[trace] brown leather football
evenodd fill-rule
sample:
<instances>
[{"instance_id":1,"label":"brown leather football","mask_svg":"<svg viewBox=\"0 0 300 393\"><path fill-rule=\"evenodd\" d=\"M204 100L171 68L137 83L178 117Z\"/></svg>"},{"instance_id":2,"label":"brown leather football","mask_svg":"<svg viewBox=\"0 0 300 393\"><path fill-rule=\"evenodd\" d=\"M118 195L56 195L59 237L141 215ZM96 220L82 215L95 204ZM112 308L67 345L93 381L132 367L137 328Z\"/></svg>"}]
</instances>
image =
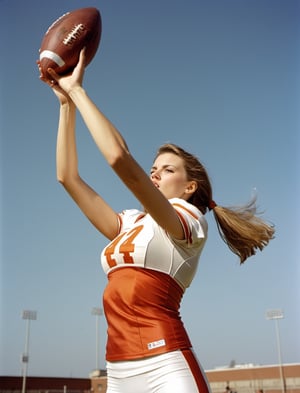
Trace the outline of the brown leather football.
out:
<instances>
[{"instance_id":1,"label":"brown leather football","mask_svg":"<svg viewBox=\"0 0 300 393\"><path fill-rule=\"evenodd\" d=\"M102 27L101 16L99 10L93 7L88 7L75 10L64 14L51 24L43 38L39 52L40 65L43 74L48 77L47 69L52 68L60 75L71 73L78 61L81 49L85 47L86 66L91 62L97 51L101 37Z\"/></svg>"}]
</instances>

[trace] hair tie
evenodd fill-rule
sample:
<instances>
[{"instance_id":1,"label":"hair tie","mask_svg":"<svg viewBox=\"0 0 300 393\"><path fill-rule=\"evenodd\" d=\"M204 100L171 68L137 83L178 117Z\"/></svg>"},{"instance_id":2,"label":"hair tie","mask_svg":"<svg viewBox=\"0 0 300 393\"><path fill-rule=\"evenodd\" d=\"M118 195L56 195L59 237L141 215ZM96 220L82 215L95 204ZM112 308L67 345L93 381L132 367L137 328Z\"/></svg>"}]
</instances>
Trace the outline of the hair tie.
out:
<instances>
[{"instance_id":1,"label":"hair tie","mask_svg":"<svg viewBox=\"0 0 300 393\"><path fill-rule=\"evenodd\" d=\"M211 210L213 210L217 205L215 201L213 200L211 200L208 205L208 209Z\"/></svg>"}]
</instances>

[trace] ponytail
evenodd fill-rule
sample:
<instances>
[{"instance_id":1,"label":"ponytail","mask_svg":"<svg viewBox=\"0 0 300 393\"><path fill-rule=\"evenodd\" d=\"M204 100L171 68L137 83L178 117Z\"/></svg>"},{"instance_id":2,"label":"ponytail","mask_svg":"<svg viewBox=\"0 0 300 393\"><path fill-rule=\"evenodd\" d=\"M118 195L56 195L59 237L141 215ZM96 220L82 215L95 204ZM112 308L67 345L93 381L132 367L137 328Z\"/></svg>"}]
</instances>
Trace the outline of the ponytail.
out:
<instances>
[{"instance_id":1,"label":"ponytail","mask_svg":"<svg viewBox=\"0 0 300 393\"><path fill-rule=\"evenodd\" d=\"M269 242L274 236L275 231L274 226L268 224L259 217L257 213L256 198L252 198L248 204L238 207L224 207L216 205L212 209L217 225L220 236L230 249L234 253L240 258L240 264L244 263L247 258L255 254L258 249L261 251Z\"/></svg>"}]
</instances>

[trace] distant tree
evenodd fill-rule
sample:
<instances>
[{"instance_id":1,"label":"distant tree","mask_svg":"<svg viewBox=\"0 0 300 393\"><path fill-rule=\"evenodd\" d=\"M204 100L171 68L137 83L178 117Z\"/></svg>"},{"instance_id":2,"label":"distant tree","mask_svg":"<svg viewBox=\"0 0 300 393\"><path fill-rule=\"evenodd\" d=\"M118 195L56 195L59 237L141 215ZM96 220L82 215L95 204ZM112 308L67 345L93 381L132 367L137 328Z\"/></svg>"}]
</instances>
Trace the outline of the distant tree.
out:
<instances>
[{"instance_id":1,"label":"distant tree","mask_svg":"<svg viewBox=\"0 0 300 393\"><path fill-rule=\"evenodd\" d=\"M234 359L230 361L229 368L234 368L236 364L236 362Z\"/></svg>"}]
</instances>

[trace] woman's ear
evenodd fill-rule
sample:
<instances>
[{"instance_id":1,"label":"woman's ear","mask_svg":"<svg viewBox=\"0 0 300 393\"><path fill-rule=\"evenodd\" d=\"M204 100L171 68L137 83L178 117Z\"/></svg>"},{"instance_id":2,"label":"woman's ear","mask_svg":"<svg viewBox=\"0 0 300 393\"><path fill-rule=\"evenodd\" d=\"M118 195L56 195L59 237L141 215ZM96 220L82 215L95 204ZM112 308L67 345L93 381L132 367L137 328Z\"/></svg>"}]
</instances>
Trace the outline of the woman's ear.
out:
<instances>
[{"instance_id":1,"label":"woman's ear","mask_svg":"<svg viewBox=\"0 0 300 393\"><path fill-rule=\"evenodd\" d=\"M198 186L197 182L193 180L191 181L189 181L185 190L185 193L190 195L190 196L197 190Z\"/></svg>"}]
</instances>

